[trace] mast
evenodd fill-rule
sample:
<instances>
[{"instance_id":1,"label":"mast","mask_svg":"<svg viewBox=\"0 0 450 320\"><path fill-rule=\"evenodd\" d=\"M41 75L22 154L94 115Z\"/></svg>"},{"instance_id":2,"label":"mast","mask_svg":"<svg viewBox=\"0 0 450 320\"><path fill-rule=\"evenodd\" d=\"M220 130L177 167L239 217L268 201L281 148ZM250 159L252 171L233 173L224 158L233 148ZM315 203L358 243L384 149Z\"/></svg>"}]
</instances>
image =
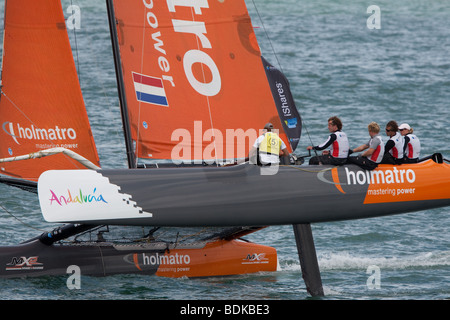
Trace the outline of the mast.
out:
<instances>
[{"instance_id":1,"label":"mast","mask_svg":"<svg viewBox=\"0 0 450 320\"><path fill-rule=\"evenodd\" d=\"M125 92L123 77L121 69L121 61L119 47L117 30L116 25L116 21L114 9L113 0L106 0L112 45L116 74L117 84L119 96L120 107L123 126L127 156L128 164L129 168L136 168L136 156L134 152L133 144L131 136L131 131Z\"/></svg>"}]
</instances>

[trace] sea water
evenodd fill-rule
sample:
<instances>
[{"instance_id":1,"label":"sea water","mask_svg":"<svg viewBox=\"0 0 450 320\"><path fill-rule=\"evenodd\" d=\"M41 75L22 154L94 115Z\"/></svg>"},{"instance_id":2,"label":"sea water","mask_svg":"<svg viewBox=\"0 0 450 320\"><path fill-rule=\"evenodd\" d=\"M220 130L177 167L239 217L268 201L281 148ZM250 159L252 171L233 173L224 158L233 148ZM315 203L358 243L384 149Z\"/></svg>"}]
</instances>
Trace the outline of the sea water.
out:
<instances>
[{"instance_id":1,"label":"sea water","mask_svg":"<svg viewBox=\"0 0 450 320\"><path fill-rule=\"evenodd\" d=\"M247 4L263 55L275 66L282 69L290 81L291 89L304 122L304 129L296 154L306 154L306 146L323 142L328 135L327 119L335 114L341 118L352 149L368 141L367 123L377 121L383 127L390 120L409 123L421 140L423 155L441 152L448 160L450 156L449 132L450 121L450 1L361 1L248 0ZM450 299L450 207L399 215L361 220L314 224L312 228L326 299L427 299ZM84 300L103 299L182 299L303 300L309 298L303 281L292 226L275 226L247 236L249 240L276 247L279 257L279 272L198 279L174 279L136 275L118 275L102 278L82 276L80 288L70 290L67 285L67 276L26 279L0 279L0 299L80 299ZM85 101L102 166L106 168L126 167L126 162L108 23L104 1L62 0L66 18L76 23L69 31ZM36 195L5 186L0 186L0 245L16 244L53 228L42 219ZM80 9L79 21L72 20L76 9ZM3 19L3 2L0 7L0 18Z\"/></svg>"}]
</instances>

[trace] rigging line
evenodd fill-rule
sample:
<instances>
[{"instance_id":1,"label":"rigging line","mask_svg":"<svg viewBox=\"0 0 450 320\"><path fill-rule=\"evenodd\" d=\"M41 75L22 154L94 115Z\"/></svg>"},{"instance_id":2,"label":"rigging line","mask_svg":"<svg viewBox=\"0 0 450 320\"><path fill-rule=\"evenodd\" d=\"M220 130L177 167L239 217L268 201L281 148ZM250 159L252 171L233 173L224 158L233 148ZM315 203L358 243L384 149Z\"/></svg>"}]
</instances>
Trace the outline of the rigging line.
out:
<instances>
[{"instance_id":1,"label":"rigging line","mask_svg":"<svg viewBox=\"0 0 450 320\"><path fill-rule=\"evenodd\" d=\"M141 109L142 103L139 99L138 104L138 112L137 129L136 127L137 132L135 148L134 153L135 151L135 160L134 167L137 167L138 159L139 138L140 137L141 117L140 119L141 113ZM145 21L147 16L145 10L144 12L144 18L142 34L142 43L140 73L143 74L144 55L145 49L145 31L146 25Z\"/></svg>"},{"instance_id":2,"label":"rigging line","mask_svg":"<svg viewBox=\"0 0 450 320\"><path fill-rule=\"evenodd\" d=\"M282 66L278 58L278 56L275 50L272 42L265 27L264 23L258 9L254 0L252 0L252 2L262 26L263 30L270 45L273 53L277 62L282 73L284 73Z\"/></svg>"},{"instance_id":3,"label":"rigging line","mask_svg":"<svg viewBox=\"0 0 450 320\"><path fill-rule=\"evenodd\" d=\"M175 244L177 245L184 241L188 240L187 239L195 237L203 233L205 233L211 228L209 227L205 227L194 233L185 235L183 236L178 240L178 235L177 233L177 238Z\"/></svg>"},{"instance_id":4,"label":"rigging line","mask_svg":"<svg viewBox=\"0 0 450 320\"><path fill-rule=\"evenodd\" d=\"M29 224L28 224L20 219L10 212L1 204L0 203L0 208L1 208L8 214L13 218L17 220L20 223L29 228L42 232L46 232L46 231L35 227Z\"/></svg>"},{"instance_id":5,"label":"rigging line","mask_svg":"<svg viewBox=\"0 0 450 320\"><path fill-rule=\"evenodd\" d=\"M78 49L76 27L73 27L74 40L75 44L76 62L77 74L80 86L80 90L81 88L81 64L79 58L79 54ZM105 87L104 82L102 81L96 82L98 83L100 82L101 88L102 93L105 98L108 98ZM98 58L96 54L92 55L94 56L96 66L99 67ZM119 135L119 130L117 129L116 128L115 133L118 138ZM110 103L108 107L111 112L112 108ZM71 6L73 6L73 0L71 0ZM91 128L92 135L93 138L94 135ZM77 0L77 4L79 7L79 3ZM87 104L86 107L86 112L87 110Z\"/></svg>"},{"instance_id":6,"label":"rigging line","mask_svg":"<svg viewBox=\"0 0 450 320\"><path fill-rule=\"evenodd\" d=\"M315 173L319 173L329 171L330 171L334 168L326 168L318 170L319 171L306 169L303 168L290 165L279 165L281 168L281 166L285 167L289 167L294 169L306 172Z\"/></svg>"},{"instance_id":7,"label":"rigging line","mask_svg":"<svg viewBox=\"0 0 450 320\"><path fill-rule=\"evenodd\" d=\"M5 97L17 110L19 112L32 124L39 128L22 110L8 97L4 91L0 89L0 91L1 95L5 96ZM52 143L50 140L49 143Z\"/></svg>"},{"instance_id":8,"label":"rigging line","mask_svg":"<svg viewBox=\"0 0 450 320\"><path fill-rule=\"evenodd\" d=\"M2 48L1 52L2 60L0 67L0 90L2 87L2 80L3 70L3 66L4 58L3 60L4 55L4 51L5 31L5 27L6 9L5 11L2 18L3 18L1 29L2 41ZM6 1L5 0L4 5L6 5ZM1 99L1 94L0 97Z\"/></svg>"},{"instance_id":9,"label":"rigging line","mask_svg":"<svg viewBox=\"0 0 450 320\"><path fill-rule=\"evenodd\" d=\"M314 144L312 140L311 136L306 125L306 122L305 121L301 121L303 122L303 127L305 128L308 138L309 139L312 146L314 146ZM313 150L316 156L318 156L317 150L315 148L311 149Z\"/></svg>"},{"instance_id":10,"label":"rigging line","mask_svg":"<svg viewBox=\"0 0 450 320\"><path fill-rule=\"evenodd\" d=\"M105 81L106 77L100 77L100 80L96 78L96 83L101 85L101 91L105 99L105 101L111 100L111 98L107 93L107 91L105 87ZM94 49L93 48L94 54L91 56L93 56L95 63L96 67L100 70L102 70L102 68L99 63L98 55L97 54L98 52ZM111 126L115 128L113 130L118 140L122 139L123 141L123 132L121 137L120 134L119 130L120 126ZM109 111L112 115L114 115L116 111L116 106L113 107L113 103L111 102L107 102L107 106ZM86 104L86 110L88 109ZM100 74L101 72L97 73ZM120 108L117 109L120 110Z\"/></svg>"},{"instance_id":11,"label":"rigging line","mask_svg":"<svg viewBox=\"0 0 450 320\"><path fill-rule=\"evenodd\" d=\"M284 74L284 72L281 64L278 58L278 56L277 52L276 52L270 37L266 29L263 21L258 9L254 0L252 0L252 2L255 8L255 10L261 23L263 30L270 45L273 53L278 64L281 72ZM304 120L302 118L303 125L307 134L308 137L312 145L314 145L308 129ZM317 157L317 150L313 149Z\"/></svg>"},{"instance_id":12,"label":"rigging line","mask_svg":"<svg viewBox=\"0 0 450 320\"><path fill-rule=\"evenodd\" d=\"M77 27L73 26L73 30L75 46L76 60L77 60L76 64L77 68L78 77L81 87L81 78L80 65L78 51L77 41L76 28ZM71 0L71 7L73 7L73 1ZM66 27L67 29L67 26Z\"/></svg>"},{"instance_id":13,"label":"rigging line","mask_svg":"<svg viewBox=\"0 0 450 320\"><path fill-rule=\"evenodd\" d=\"M40 129L40 127L33 122L14 102L7 96L5 92L0 89L0 94L4 96L17 110L19 112L34 126L37 128L35 129ZM78 166L76 164L72 158L65 154L63 154L64 157L76 167ZM46 142L56 147L57 147L57 145L49 139L47 139Z\"/></svg>"},{"instance_id":14,"label":"rigging line","mask_svg":"<svg viewBox=\"0 0 450 320\"><path fill-rule=\"evenodd\" d=\"M213 120L210 102L209 96L205 96L207 104L209 117L210 119L210 123L213 134L212 138L213 140L214 147L215 153L215 157L216 167L219 167L219 165L216 142L216 138ZM201 67L203 79L205 82L206 77L203 63L201 63ZM192 6L191 9L192 21L194 21L195 23L194 9ZM197 48L199 51L200 49L200 42L199 44L200 39L196 36ZM202 143L200 147L202 151L202 160L204 160L203 153L203 139L201 139ZM194 147L194 158L195 156L195 146ZM194 143L195 144L195 140Z\"/></svg>"}]
</instances>

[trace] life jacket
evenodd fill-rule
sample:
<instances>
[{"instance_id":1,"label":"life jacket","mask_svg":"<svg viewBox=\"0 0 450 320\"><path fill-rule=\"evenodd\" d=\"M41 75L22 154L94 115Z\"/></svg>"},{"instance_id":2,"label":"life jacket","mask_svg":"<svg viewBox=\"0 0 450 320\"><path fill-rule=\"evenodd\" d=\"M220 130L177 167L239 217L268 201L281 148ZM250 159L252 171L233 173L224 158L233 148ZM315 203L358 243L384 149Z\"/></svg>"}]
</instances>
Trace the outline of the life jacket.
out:
<instances>
[{"instance_id":1,"label":"life jacket","mask_svg":"<svg viewBox=\"0 0 450 320\"><path fill-rule=\"evenodd\" d=\"M370 139L369 143L369 147L373 147L371 145L373 140L374 141L379 140L379 143L375 150L369 158L372 161L376 163L380 163L382 161L384 154L384 145L381 136L378 135Z\"/></svg>"},{"instance_id":2,"label":"life jacket","mask_svg":"<svg viewBox=\"0 0 450 320\"><path fill-rule=\"evenodd\" d=\"M345 133L341 131L337 131L333 133L336 135L336 139L332 144L330 149L330 153L333 157L338 158L347 158L348 156L349 144L348 139L346 133Z\"/></svg>"},{"instance_id":3,"label":"life jacket","mask_svg":"<svg viewBox=\"0 0 450 320\"><path fill-rule=\"evenodd\" d=\"M389 139L392 140L393 140L395 144L395 145L391 150L390 148L389 152L395 159L403 159L404 139L398 131L394 136Z\"/></svg>"},{"instance_id":4,"label":"life jacket","mask_svg":"<svg viewBox=\"0 0 450 320\"><path fill-rule=\"evenodd\" d=\"M405 154L406 157L410 159L414 159L419 158L421 149L421 146L420 141L416 135L412 134L407 134L408 138L409 136L409 141L406 147Z\"/></svg>"},{"instance_id":5,"label":"life jacket","mask_svg":"<svg viewBox=\"0 0 450 320\"><path fill-rule=\"evenodd\" d=\"M259 152L262 153L271 154L279 156L281 145L281 140L277 134L273 132L267 132L264 134L264 138L259 146Z\"/></svg>"}]
</instances>

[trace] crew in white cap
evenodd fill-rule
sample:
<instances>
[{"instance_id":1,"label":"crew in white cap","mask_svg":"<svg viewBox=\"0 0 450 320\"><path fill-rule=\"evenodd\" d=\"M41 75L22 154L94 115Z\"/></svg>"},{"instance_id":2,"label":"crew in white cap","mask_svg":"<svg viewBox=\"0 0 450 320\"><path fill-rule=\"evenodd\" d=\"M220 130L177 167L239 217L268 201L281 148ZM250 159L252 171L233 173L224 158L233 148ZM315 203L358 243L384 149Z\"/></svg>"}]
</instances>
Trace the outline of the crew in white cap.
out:
<instances>
[{"instance_id":1,"label":"crew in white cap","mask_svg":"<svg viewBox=\"0 0 450 320\"><path fill-rule=\"evenodd\" d=\"M400 134L405 138L404 146L404 163L414 163L418 162L420 156L421 146L420 140L418 138L414 133L413 135L413 129L406 123L404 123L399 126Z\"/></svg>"}]
</instances>

